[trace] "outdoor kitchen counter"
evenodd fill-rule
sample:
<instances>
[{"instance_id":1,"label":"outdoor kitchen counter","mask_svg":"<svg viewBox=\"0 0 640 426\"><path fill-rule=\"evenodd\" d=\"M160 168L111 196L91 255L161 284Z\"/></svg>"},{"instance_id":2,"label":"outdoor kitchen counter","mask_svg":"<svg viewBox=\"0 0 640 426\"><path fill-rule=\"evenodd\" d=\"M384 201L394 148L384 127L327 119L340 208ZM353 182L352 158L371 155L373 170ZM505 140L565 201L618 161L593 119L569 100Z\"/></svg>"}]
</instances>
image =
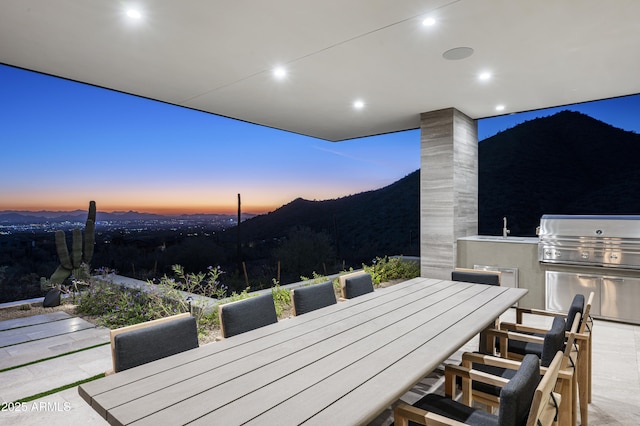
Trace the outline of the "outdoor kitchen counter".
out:
<instances>
[{"instance_id":1,"label":"outdoor kitchen counter","mask_svg":"<svg viewBox=\"0 0 640 426\"><path fill-rule=\"evenodd\" d=\"M597 294L591 314L596 317L640 324L640 313L635 306L640 297L640 270L624 268L582 265L558 264L540 262L538 256L538 239L529 237L509 237L505 239L500 236L474 236L457 239L457 267L482 269L517 270L517 286L529 291L520 301L518 306L530 308L558 310L566 310L565 304L569 303L575 293L580 292L586 295L592 290ZM550 274L551 283L546 285L546 278ZM503 282L506 275L503 271Z\"/></svg>"},{"instance_id":2,"label":"outdoor kitchen counter","mask_svg":"<svg viewBox=\"0 0 640 426\"><path fill-rule=\"evenodd\" d=\"M457 240L457 257L456 266L464 268L485 267L510 271L514 269L518 288L526 288L529 292L519 301L519 306L530 308L545 309L545 278L544 271L538 260L538 237L527 237L509 236L505 239L501 236L493 236L479 235L461 238Z\"/></svg>"}]
</instances>

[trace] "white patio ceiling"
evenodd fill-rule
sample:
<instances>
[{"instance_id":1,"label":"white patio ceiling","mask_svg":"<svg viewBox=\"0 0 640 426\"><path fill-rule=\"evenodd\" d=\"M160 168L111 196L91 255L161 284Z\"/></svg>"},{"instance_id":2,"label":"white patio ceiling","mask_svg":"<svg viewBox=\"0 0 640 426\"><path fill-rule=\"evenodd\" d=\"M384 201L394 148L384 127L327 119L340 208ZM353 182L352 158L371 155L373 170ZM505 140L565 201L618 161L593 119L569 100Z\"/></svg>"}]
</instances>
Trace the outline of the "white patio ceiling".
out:
<instances>
[{"instance_id":1,"label":"white patio ceiling","mask_svg":"<svg viewBox=\"0 0 640 426\"><path fill-rule=\"evenodd\" d=\"M0 63L15 66L215 114L334 141L419 127L419 113L452 106L475 118L640 93L640 0L315 0L152 0L123 1L103 0L1 0L0 5ZM445 60L443 52L460 47L473 48L473 54L466 59ZM271 74L275 66L285 66L288 75L279 81ZM140 20L128 19L125 11L134 6L143 14ZM353 109L354 100L362 99L365 108ZM423 26L424 18L435 18L435 25ZM484 71L492 74L488 81L478 79ZM496 111L496 105L504 105L504 111Z\"/></svg>"}]
</instances>

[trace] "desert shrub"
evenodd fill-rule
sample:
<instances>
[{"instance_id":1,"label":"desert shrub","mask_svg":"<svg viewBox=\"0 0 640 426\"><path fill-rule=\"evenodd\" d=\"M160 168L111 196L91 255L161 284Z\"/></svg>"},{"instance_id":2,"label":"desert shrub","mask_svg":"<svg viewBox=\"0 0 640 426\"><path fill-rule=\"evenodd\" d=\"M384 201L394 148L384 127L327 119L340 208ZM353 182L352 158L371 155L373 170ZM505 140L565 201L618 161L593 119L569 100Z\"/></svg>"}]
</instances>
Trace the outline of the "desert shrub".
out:
<instances>
[{"instance_id":1,"label":"desert shrub","mask_svg":"<svg viewBox=\"0 0 640 426\"><path fill-rule=\"evenodd\" d=\"M219 299L225 297L227 288L217 280L223 272L217 267L210 267L206 273L186 273L180 264L172 266L175 277L163 276L157 285L148 282L146 287L128 288L104 279L92 280L88 286L88 290L79 297L77 309L79 313L98 317L97 322L109 328L117 328L189 311L194 315L201 330L208 323L204 318L206 311L206 299L186 299L182 292L196 293L210 298Z\"/></svg>"},{"instance_id":2,"label":"desert shrub","mask_svg":"<svg viewBox=\"0 0 640 426\"><path fill-rule=\"evenodd\" d=\"M420 266L418 262L404 260L400 257L389 258L386 256L382 258L378 257L374 259L371 266L363 264L363 269L372 276L372 280L375 285L379 285L380 283L398 279L408 279L420 276Z\"/></svg>"},{"instance_id":3,"label":"desert shrub","mask_svg":"<svg viewBox=\"0 0 640 426\"><path fill-rule=\"evenodd\" d=\"M277 280L273 279L274 286L271 289L274 302L276 310L276 314L279 318L285 310L290 307L292 302L291 298L291 294L289 290L285 288L281 288Z\"/></svg>"},{"instance_id":4,"label":"desert shrub","mask_svg":"<svg viewBox=\"0 0 640 426\"><path fill-rule=\"evenodd\" d=\"M90 283L87 290L78 297L77 312L96 317L99 324L112 329L144 322L162 317L167 307L160 309L158 305L167 302L161 301L154 292L138 289L126 288L108 281L96 280ZM177 312L178 306L174 304L170 309Z\"/></svg>"}]
</instances>

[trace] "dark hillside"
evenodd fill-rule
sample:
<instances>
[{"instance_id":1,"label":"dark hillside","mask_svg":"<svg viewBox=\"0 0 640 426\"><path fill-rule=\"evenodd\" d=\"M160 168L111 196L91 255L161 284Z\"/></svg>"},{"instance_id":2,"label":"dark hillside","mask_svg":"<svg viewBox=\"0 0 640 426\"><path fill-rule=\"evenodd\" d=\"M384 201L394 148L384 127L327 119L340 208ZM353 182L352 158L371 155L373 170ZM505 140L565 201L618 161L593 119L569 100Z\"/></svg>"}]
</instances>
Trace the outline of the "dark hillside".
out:
<instances>
[{"instance_id":1,"label":"dark hillside","mask_svg":"<svg viewBox=\"0 0 640 426\"><path fill-rule=\"evenodd\" d=\"M241 223L242 241L259 241L277 239L286 236L293 226L306 227L329 236L335 248L338 261L346 260L358 262L369 261L376 256L400 254L409 255L417 255L419 251L419 171L415 171L402 179L384 188L337 199L321 201L311 201L299 198L268 214L257 216ZM226 232L229 238L237 233L235 228Z\"/></svg>"},{"instance_id":2,"label":"dark hillside","mask_svg":"<svg viewBox=\"0 0 640 426\"><path fill-rule=\"evenodd\" d=\"M502 217L507 216L512 235L534 235L540 218L544 214L640 214L640 174L637 163L640 156L640 135L619 129L583 114L569 111L563 111L552 116L532 120L479 142L479 230L481 234L500 234L502 225Z\"/></svg>"}]
</instances>

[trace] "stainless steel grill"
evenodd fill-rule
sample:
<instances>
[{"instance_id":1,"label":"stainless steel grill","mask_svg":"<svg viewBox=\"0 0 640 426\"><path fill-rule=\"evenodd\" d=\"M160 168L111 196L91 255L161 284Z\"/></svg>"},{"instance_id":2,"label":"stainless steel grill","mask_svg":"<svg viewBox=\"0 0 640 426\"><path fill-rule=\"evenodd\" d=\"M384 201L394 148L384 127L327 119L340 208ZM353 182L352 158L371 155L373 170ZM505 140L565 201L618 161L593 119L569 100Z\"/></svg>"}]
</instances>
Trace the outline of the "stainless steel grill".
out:
<instances>
[{"instance_id":1,"label":"stainless steel grill","mask_svg":"<svg viewBox=\"0 0 640 426\"><path fill-rule=\"evenodd\" d=\"M538 254L540 262L558 264L596 266L631 269L640 269L640 216L628 215L623 216L569 215L543 215L540 224Z\"/></svg>"}]
</instances>

